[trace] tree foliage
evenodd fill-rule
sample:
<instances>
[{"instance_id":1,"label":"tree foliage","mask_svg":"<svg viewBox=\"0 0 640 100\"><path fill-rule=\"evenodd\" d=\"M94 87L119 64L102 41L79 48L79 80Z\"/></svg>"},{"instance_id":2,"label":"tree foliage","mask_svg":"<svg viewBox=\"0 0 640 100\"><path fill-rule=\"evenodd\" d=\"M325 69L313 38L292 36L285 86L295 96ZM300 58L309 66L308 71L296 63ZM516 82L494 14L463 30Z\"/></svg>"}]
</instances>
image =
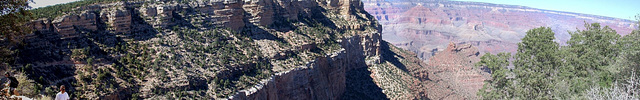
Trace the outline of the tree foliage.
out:
<instances>
[{"instance_id":1,"label":"tree foliage","mask_svg":"<svg viewBox=\"0 0 640 100\"><path fill-rule=\"evenodd\" d=\"M617 43L618 44L620 48L620 52L619 56L616 61L615 66L620 66L626 69L622 69L622 72L627 74L631 71L640 71L640 25L639 25L637 30L632 31L632 33L621 38L620 39ZM637 17L639 21L640 19L640 15L638 15ZM634 72L636 73L640 73L640 72ZM640 24L640 20L638 23Z\"/></svg>"},{"instance_id":2,"label":"tree foliage","mask_svg":"<svg viewBox=\"0 0 640 100\"><path fill-rule=\"evenodd\" d=\"M609 26L601 27L597 22L592 24L585 24L586 30L580 30L571 33L572 37L567 43L568 44L567 49L569 53L566 57L567 62L569 66L573 67L577 70L583 71L575 74L581 77L587 76L591 75L584 71L595 70L605 70L604 67L610 65L614 61L619 51L618 46L616 43L621 36L616 33L616 31L608 27Z\"/></svg>"},{"instance_id":3,"label":"tree foliage","mask_svg":"<svg viewBox=\"0 0 640 100\"><path fill-rule=\"evenodd\" d=\"M565 61L564 70L560 70L564 74L558 79L570 80L570 91L574 94L580 95L584 90L588 89L592 86L597 84L601 86L609 86L613 81L613 75L619 67L611 66L616 60L619 51L619 45L617 45L617 41L621 36L617 34L617 32L607 26L602 27L597 23L593 23L591 24L585 24L585 30L579 30L575 32L571 32L571 39L567 42L568 46L564 47L563 58Z\"/></svg>"},{"instance_id":4,"label":"tree foliage","mask_svg":"<svg viewBox=\"0 0 640 100\"><path fill-rule=\"evenodd\" d=\"M567 42L567 46L560 47L554 40L554 34L550 28L542 27L529 30L526 35L518 45L517 52L511 61L515 67L511 70L505 69L509 64L509 54L501 53L497 55L487 54L482 57L480 62L475 65L479 66L488 67L492 72L492 80L486 81L484 88L479 91L478 95L486 99L587 99L587 95L592 97L594 91L601 88L591 88L594 87L605 87L600 90L610 90L607 88L615 85L616 79L620 80L629 79L625 76L628 76L635 71L627 71L637 69L640 58L640 38L639 31L635 30L630 34L622 38L616 31L606 26L602 27L597 23L585 24L585 30L579 30L571 33L571 39ZM626 90L638 90L637 86ZM514 77L510 78L511 73Z\"/></svg>"},{"instance_id":5,"label":"tree foliage","mask_svg":"<svg viewBox=\"0 0 640 100\"><path fill-rule=\"evenodd\" d=\"M547 99L551 98L549 94L551 93L553 87L550 85L551 81L550 80L555 74L554 70L559 64L559 58L557 55L558 48L558 44L552 40L555 40L554 34L549 27L540 27L527 31L527 35L523 38L521 43L518 43L518 48L517 52L515 56L514 67L515 78L517 82L514 97L530 98L541 99Z\"/></svg>"},{"instance_id":6,"label":"tree foliage","mask_svg":"<svg viewBox=\"0 0 640 100\"><path fill-rule=\"evenodd\" d=\"M476 64L476 66L483 66L489 68L491 71L491 76L492 80L489 80L487 83L480 91L486 91L484 92L479 92L478 96L479 95L487 99L505 99L509 98L514 94L510 94L508 93L513 93L512 88L508 88L512 85L513 85L512 80L507 78L510 73L511 75L510 70L505 67L509 65L509 59L511 55L510 53L500 53L496 55L493 55L489 53L487 53L481 57L481 61ZM497 91L495 92L485 92L487 91Z\"/></svg>"},{"instance_id":7,"label":"tree foliage","mask_svg":"<svg viewBox=\"0 0 640 100\"><path fill-rule=\"evenodd\" d=\"M32 15L29 11L30 6L28 4L32 0L5 0L0 2L0 48L1 46L0 53L0 60L3 63L10 63L13 59L12 55L15 52L12 48L16 45L21 43L21 39L23 35L31 32L29 28L24 24L30 20Z\"/></svg>"}]
</instances>

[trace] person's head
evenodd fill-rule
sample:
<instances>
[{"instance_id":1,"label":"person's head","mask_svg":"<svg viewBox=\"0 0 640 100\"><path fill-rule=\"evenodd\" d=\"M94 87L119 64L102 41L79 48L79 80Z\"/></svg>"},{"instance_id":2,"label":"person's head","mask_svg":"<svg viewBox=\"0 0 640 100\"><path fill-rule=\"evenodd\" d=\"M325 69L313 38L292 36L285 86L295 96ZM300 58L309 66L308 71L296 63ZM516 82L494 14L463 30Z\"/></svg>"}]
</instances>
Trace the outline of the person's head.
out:
<instances>
[{"instance_id":1,"label":"person's head","mask_svg":"<svg viewBox=\"0 0 640 100\"><path fill-rule=\"evenodd\" d=\"M65 91L65 86L63 85L60 86L60 90L63 94Z\"/></svg>"}]
</instances>

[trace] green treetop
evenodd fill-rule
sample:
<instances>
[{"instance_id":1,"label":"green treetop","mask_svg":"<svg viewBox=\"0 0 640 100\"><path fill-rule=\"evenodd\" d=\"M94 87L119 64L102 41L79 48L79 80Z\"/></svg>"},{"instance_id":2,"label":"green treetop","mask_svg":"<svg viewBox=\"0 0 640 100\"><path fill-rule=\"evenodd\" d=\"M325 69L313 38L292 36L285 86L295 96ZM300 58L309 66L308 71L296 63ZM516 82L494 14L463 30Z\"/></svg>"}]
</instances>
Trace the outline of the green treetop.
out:
<instances>
[{"instance_id":1,"label":"green treetop","mask_svg":"<svg viewBox=\"0 0 640 100\"><path fill-rule=\"evenodd\" d=\"M516 87L514 97L520 97L534 99L547 99L551 98L551 93L553 89L552 85L550 85L551 82L556 73L555 69L560 65L560 59L557 55L558 48L559 44L553 41L555 39L554 34L550 28L546 27L541 27L530 30L526 32L526 36L523 38L521 43L518 43L518 48L517 53L515 56L514 64L515 70L514 68L515 79L519 82L515 85Z\"/></svg>"},{"instance_id":2,"label":"green treetop","mask_svg":"<svg viewBox=\"0 0 640 100\"><path fill-rule=\"evenodd\" d=\"M481 57L481 62L480 60L477 64L476 62L476 66L486 67L490 69L491 71L491 80L486 81L484 87L478 93L478 95L486 99L492 99L490 100L512 98L513 92L513 88L511 88L513 84L512 80L507 78L511 72L510 70L506 68L509 64L509 59L511 55L510 53L500 53L496 55L493 55L489 53L487 53Z\"/></svg>"}]
</instances>

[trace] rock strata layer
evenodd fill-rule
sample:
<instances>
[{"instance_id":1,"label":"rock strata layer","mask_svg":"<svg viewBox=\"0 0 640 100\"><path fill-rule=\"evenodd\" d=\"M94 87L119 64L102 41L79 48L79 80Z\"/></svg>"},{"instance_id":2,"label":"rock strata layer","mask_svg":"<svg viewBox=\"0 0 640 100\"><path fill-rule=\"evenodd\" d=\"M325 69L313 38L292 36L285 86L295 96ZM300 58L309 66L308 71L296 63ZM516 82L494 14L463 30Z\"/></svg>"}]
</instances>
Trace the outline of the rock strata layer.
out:
<instances>
[{"instance_id":1,"label":"rock strata layer","mask_svg":"<svg viewBox=\"0 0 640 100\"><path fill-rule=\"evenodd\" d=\"M240 91L239 93L230 98L241 100L247 99L251 100L264 99L270 99L274 100L283 99L319 99L332 100L339 99L345 91L346 86L346 72L358 68L365 68L372 65L379 64L380 61L379 46L381 38L379 33L369 33L371 34L357 35L343 40L342 45L344 49L324 57L317 58L304 66L288 71L277 73L271 78L261 81L261 84L249 89Z\"/></svg>"}]
</instances>

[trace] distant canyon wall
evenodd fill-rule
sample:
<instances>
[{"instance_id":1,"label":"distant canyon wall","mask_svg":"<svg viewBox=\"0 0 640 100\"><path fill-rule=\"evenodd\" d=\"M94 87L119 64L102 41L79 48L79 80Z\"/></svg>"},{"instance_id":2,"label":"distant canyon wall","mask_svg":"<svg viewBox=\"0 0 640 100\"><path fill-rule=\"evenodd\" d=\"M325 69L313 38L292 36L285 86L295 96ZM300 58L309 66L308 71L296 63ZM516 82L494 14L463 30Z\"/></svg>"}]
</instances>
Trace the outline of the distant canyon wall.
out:
<instances>
[{"instance_id":1,"label":"distant canyon wall","mask_svg":"<svg viewBox=\"0 0 640 100\"><path fill-rule=\"evenodd\" d=\"M575 31L576 29L583 29L584 23L593 23L597 22L615 29L619 34L624 35L629 34L636 26L635 21L600 16L538 9L521 6L504 5L484 3L456 1L424 0L364 0L366 10L378 19L383 26L383 39L397 46L417 53L419 57L426 61L438 51L444 50L449 42L462 43L468 43L478 47L481 53L515 52L517 45L516 45L529 29L540 27L551 27L556 34L556 41L562 44L571 38L567 31Z\"/></svg>"}]
</instances>

